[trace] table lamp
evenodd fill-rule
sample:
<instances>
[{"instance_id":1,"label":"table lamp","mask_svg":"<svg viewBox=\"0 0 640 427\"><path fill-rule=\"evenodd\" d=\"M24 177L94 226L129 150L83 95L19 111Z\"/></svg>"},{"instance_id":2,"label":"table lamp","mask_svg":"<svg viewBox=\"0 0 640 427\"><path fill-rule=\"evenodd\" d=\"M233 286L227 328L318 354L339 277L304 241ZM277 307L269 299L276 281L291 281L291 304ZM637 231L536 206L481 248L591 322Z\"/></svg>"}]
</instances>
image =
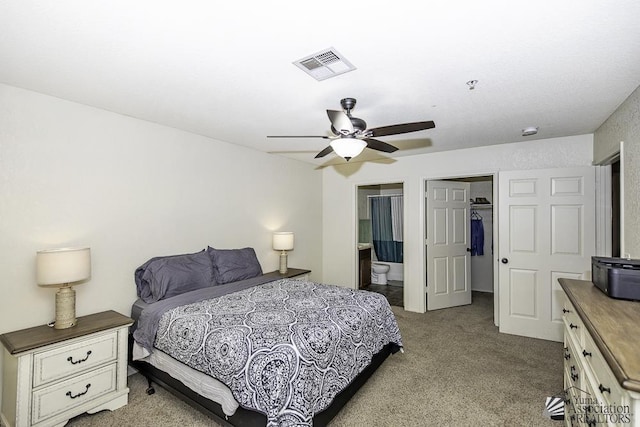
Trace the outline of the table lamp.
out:
<instances>
[{"instance_id":1,"label":"table lamp","mask_svg":"<svg viewBox=\"0 0 640 427\"><path fill-rule=\"evenodd\" d=\"M45 287L58 287L55 302L55 329L65 329L76 325L75 308L75 291L71 286L91 277L91 261L90 248L60 248L58 249L42 250L37 252L36 261L36 267L37 285Z\"/></svg>"},{"instance_id":2,"label":"table lamp","mask_svg":"<svg viewBox=\"0 0 640 427\"><path fill-rule=\"evenodd\" d=\"M280 259L279 270L280 274L285 274L287 271L287 251L293 249L294 245L294 232L275 232L273 235L273 250L281 250Z\"/></svg>"}]
</instances>

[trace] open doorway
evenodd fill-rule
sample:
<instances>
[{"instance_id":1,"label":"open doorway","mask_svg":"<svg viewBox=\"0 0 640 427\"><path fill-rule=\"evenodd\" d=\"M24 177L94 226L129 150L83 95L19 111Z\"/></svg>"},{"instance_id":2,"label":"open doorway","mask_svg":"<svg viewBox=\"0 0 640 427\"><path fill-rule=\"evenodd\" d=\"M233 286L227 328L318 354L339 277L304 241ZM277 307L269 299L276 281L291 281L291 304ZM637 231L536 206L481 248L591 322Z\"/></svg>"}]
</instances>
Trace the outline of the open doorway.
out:
<instances>
[{"instance_id":1,"label":"open doorway","mask_svg":"<svg viewBox=\"0 0 640 427\"><path fill-rule=\"evenodd\" d=\"M621 202L620 185L621 182L620 177L620 159L618 158L611 163L611 230L611 257L621 257L621 226L620 222L621 214L620 206Z\"/></svg>"},{"instance_id":2,"label":"open doorway","mask_svg":"<svg viewBox=\"0 0 640 427\"><path fill-rule=\"evenodd\" d=\"M620 142L620 151L608 158L598 163L596 185L596 204L597 208L596 219L596 255L616 258L625 257L623 233L624 227L624 201L622 197L624 187L623 158L623 144Z\"/></svg>"},{"instance_id":3,"label":"open doorway","mask_svg":"<svg viewBox=\"0 0 640 427\"><path fill-rule=\"evenodd\" d=\"M395 306L404 307L404 250L403 246L404 220L404 204L403 183L385 183L358 186L357 191L358 207L357 211L358 225L357 239L358 263L358 287L385 295L390 304Z\"/></svg>"},{"instance_id":4,"label":"open doorway","mask_svg":"<svg viewBox=\"0 0 640 427\"><path fill-rule=\"evenodd\" d=\"M487 305L488 310L495 312L494 279L495 258L493 254L494 246L494 177L490 175L459 177L425 181L425 188L427 192L425 199L425 264L426 304L427 310L433 310L478 302Z\"/></svg>"}]
</instances>

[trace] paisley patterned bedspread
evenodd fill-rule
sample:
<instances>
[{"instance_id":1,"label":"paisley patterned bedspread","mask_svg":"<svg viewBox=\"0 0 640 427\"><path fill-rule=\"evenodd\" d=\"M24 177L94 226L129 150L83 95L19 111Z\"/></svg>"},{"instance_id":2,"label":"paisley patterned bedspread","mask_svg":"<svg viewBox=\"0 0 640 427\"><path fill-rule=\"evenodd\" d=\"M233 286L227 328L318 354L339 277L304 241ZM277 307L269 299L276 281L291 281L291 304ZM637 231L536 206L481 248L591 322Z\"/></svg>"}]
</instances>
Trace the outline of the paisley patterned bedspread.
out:
<instances>
[{"instance_id":1,"label":"paisley patterned bedspread","mask_svg":"<svg viewBox=\"0 0 640 427\"><path fill-rule=\"evenodd\" d=\"M272 282L216 298L174 308L161 317L154 346L195 369L215 377L229 387L237 401L244 407L266 414L269 426L311 426L313 415L328 407L336 395L342 390L371 362L372 357L390 342L402 347L400 332L395 318L385 297L380 294L309 282L285 279Z\"/></svg>"}]
</instances>

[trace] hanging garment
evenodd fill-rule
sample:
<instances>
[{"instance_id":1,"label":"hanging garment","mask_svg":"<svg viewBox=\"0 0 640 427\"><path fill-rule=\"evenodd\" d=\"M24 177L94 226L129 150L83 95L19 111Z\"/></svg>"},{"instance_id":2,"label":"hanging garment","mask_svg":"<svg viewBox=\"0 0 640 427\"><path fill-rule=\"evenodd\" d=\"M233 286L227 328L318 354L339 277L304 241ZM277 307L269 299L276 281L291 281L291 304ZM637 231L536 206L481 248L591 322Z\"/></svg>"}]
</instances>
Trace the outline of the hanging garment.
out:
<instances>
[{"instance_id":1,"label":"hanging garment","mask_svg":"<svg viewBox=\"0 0 640 427\"><path fill-rule=\"evenodd\" d=\"M471 256L484 255L484 229L482 219L481 217L477 218L472 217L471 222Z\"/></svg>"}]
</instances>

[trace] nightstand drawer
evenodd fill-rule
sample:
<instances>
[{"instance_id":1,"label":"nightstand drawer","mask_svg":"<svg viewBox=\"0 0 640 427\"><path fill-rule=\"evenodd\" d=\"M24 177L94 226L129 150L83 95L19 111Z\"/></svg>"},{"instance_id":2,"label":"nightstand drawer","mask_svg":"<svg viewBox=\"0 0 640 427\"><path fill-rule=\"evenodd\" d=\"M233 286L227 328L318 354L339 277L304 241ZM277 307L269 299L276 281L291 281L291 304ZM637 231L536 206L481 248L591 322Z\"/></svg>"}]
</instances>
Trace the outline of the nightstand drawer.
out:
<instances>
[{"instance_id":1,"label":"nightstand drawer","mask_svg":"<svg viewBox=\"0 0 640 427\"><path fill-rule=\"evenodd\" d=\"M107 363L116 359L117 355L117 331L113 332L90 339L80 341L43 352L34 354L34 365L33 386L35 387L82 372L100 365Z\"/></svg>"},{"instance_id":2,"label":"nightstand drawer","mask_svg":"<svg viewBox=\"0 0 640 427\"><path fill-rule=\"evenodd\" d=\"M32 409L32 423L34 424L63 412L67 411L75 407L80 406L108 393L116 390L116 379L117 365L114 363L107 366L39 390L33 392Z\"/></svg>"}]
</instances>

